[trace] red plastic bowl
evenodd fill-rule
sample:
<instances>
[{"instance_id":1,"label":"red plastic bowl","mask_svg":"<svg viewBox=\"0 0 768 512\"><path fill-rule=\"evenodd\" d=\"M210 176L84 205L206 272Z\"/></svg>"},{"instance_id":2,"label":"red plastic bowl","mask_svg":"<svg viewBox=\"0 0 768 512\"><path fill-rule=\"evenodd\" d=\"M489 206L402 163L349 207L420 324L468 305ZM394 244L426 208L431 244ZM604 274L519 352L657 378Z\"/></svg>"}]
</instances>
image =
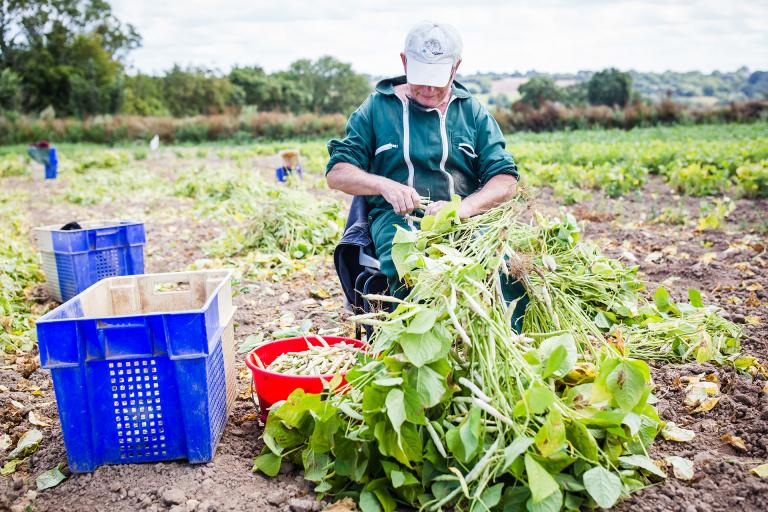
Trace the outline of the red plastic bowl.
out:
<instances>
[{"instance_id":1,"label":"red plastic bowl","mask_svg":"<svg viewBox=\"0 0 768 512\"><path fill-rule=\"evenodd\" d=\"M307 349L307 343L316 346L323 345L316 336L305 336L278 340L264 344L256 348L247 355L245 361L253 376L253 381L261 412L262 419L266 419L268 409L272 404L285 399L296 389L300 388L309 393L320 393L324 390L322 380L330 381L334 375L310 376L295 376L282 374L265 370L260 367L256 361L255 354L266 368L279 356L288 352L300 352ZM350 338L329 336L322 338L330 345L344 342L365 350L369 347L366 343ZM346 384L345 373L341 373L342 379L340 386Z\"/></svg>"}]
</instances>

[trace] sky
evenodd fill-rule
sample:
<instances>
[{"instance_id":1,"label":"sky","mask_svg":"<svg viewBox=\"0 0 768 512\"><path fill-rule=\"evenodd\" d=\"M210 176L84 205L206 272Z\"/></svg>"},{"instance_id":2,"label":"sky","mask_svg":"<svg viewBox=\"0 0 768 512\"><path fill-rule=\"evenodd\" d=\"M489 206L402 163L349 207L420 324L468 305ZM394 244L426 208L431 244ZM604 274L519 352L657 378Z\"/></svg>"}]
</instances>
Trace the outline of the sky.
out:
<instances>
[{"instance_id":1,"label":"sky","mask_svg":"<svg viewBox=\"0 0 768 512\"><path fill-rule=\"evenodd\" d=\"M112 0L113 11L121 21L134 24L143 38L142 47L130 53L126 61L137 71L159 74L175 64L200 66L225 72L235 65L258 65L271 72L287 68L293 60L331 55L352 65L355 71L377 76L401 74L402 68L399 57L407 30L418 21L431 20L453 24L463 36L464 52L460 73L525 71L572 72L613 67L643 71L732 71L744 65L752 69L768 70L768 0L548 0L528 1L480 0L362 1L343 0Z\"/></svg>"}]
</instances>

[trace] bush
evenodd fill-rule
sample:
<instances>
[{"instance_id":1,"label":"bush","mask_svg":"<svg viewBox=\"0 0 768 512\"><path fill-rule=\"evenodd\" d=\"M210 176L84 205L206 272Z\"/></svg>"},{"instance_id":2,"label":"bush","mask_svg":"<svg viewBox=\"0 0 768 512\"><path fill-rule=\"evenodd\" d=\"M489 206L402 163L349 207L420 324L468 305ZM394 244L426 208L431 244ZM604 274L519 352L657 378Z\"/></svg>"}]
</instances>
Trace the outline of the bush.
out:
<instances>
[{"instance_id":1,"label":"bush","mask_svg":"<svg viewBox=\"0 0 768 512\"><path fill-rule=\"evenodd\" d=\"M729 188L730 182L727 171L708 164L703 164L696 162L688 165L675 167L667 171L667 178L670 185L677 191L686 195L698 196L715 195L723 194Z\"/></svg>"},{"instance_id":2,"label":"bush","mask_svg":"<svg viewBox=\"0 0 768 512\"><path fill-rule=\"evenodd\" d=\"M768 161L763 161L738 167L735 173L736 180L740 187L743 196L751 198L768 197Z\"/></svg>"},{"instance_id":3,"label":"bush","mask_svg":"<svg viewBox=\"0 0 768 512\"><path fill-rule=\"evenodd\" d=\"M618 128L629 129L664 124L707 124L729 122L759 122L768 120L768 101L752 101L732 104L725 107L717 107L705 109L688 107L669 101L664 101L654 105L649 105L638 102L633 103L623 108L600 105L566 107L559 103L544 102L540 107L535 108L525 103L517 102L509 109L497 108L493 114L503 131L527 130L537 132L559 130L572 130L590 128Z\"/></svg>"}]
</instances>

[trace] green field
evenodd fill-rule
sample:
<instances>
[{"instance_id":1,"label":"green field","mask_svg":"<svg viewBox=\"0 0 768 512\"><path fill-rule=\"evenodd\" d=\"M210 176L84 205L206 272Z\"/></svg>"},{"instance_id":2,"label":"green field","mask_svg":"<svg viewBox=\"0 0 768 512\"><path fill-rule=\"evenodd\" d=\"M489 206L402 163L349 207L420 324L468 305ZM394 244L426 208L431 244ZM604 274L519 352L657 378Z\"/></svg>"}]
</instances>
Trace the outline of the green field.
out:
<instances>
[{"instance_id":1,"label":"green field","mask_svg":"<svg viewBox=\"0 0 768 512\"><path fill-rule=\"evenodd\" d=\"M289 423L258 426L248 392L249 376L238 355L240 397L233 413L238 425L297 444L303 451L283 455L275 439L255 462L269 476L277 473L284 458L305 469L302 482L318 493L349 488L371 511L417 501L421 478L436 470L442 479L427 492L432 507L457 498L460 507L480 495L482 503L525 503L530 494L552 510L600 503L611 507L621 494L630 502L677 484L679 459L720 441L724 432L733 432L745 449L719 448L718 455L736 461L738 469L714 471L712 478L748 479L749 469L768 455L762 448L761 411L757 406L736 414L732 399L706 413L720 421L720 430L706 430L683 402L682 379L705 373L756 397L768 376L766 357L765 235L768 231L768 123L750 124L507 135L508 147L519 164L526 202L498 208L487 221L474 219L457 224L446 216L404 245L403 261L430 261L407 271L423 294L392 317L378 335L388 346L388 374L371 390L378 411L355 423L358 413L329 415L318 398L291 405L285 413L330 430L346 424L334 437L324 430L306 444ZM242 353L264 341L292 333L351 334L353 328L329 257L344 227L348 197L327 188L323 173L327 155L324 140L166 146L151 152L144 143L111 147L81 144L59 144L59 177L43 182L21 146L0 147L0 340L8 366L0 370L0 385L17 390L18 368L31 368L40 413L52 420L36 456L15 458L5 470L15 475L38 475L52 468L48 461L63 455L56 410L49 374L38 368L34 320L53 307L29 233L32 227L78 220L133 219L147 226L146 273L208 268L234 268L235 333ZM476 270L496 264L501 250L512 249L533 290L553 289L533 299L522 327L531 338L512 338L507 319ZM245 472L262 446L250 438L230 437L227 442L237 453L213 462L217 490ZM484 389L500 389L493 414L471 407L472 395L462 395L456 382L446 395L449 370L484 379ZM452 312L486 354L497 350L515 372L500 363L467 358L482 374L470 373L453 354L469 345L444 333L454 329ZM387 464L349 466L341 476L329 467L331 439L339 465L359 437L362 451L387 450ZM274 182L279 150L299 148L306 176L285 186ZM505 397L518 397L517 381L561 403L559 412L523 411ZM430 366L425 410L404 396L414 371L399 371L405 360ZM155 466L124 466L113 473L95 472L93 494L127 482ZM77 476L41 496L42 510L77 500ZM157 477L152 493L190 477L194 466L167 464ZM398 343L402 328L430 328L450 343ZM600 385L605 409L599 419L584 419L578 401ZM426 409L441 417L429 423L452 454L439 457L423 429ZM698 438L692 442L650 444L673 419L687 429L668 428L664 437ZM491 467L502 468L502 450L512 461L504 495ZM27 420L10 410L1 418L19 438ZM248 481L246 497L260 496L271 480ZM644 403L651 391L667 398L667 410ZM586 439L577 450L593 454L575 464L567 452ZM526 435L525 455L512 457L520 431ZM391 424L403 430L409 444L400 451ZM654 464L666 466L667 485L640 490L664 477ZM443 296L445 282L456 286L455 306ZM419 461L424 456L454 467L429 468ZM377 487L369 491L366 470L377 474ZM297 477L289 473L274 485L293 485ZM662 510L664 498L649 497L647 502ZM546 481L546 488L535 488L531 473ZM553 377L583 371L575 381ZM565 325L573 328L573 338L561 337ZM445 245L461 240L463 253ZM507 345L495 345L492 339L500 334ZM548 438L561 440L550 450ZM139 507L136 497L125 506Z\"/></svg>"}]
</instances>

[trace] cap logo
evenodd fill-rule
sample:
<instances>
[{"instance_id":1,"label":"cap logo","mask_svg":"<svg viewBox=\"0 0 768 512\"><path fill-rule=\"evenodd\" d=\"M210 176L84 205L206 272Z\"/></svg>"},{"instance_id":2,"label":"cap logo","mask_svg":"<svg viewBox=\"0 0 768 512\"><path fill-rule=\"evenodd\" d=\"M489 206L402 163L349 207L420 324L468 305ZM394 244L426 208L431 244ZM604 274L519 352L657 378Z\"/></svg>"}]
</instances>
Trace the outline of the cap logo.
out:
<instances>
[{"instance_id":1,"label":"cap logo","mask_svg":"<svg viewBox=\"0 0 768 512\"><path fill-rule=\"evenodd\" d=\"M441 43L435 39L430 39L423 42L422 53L425 55L430 54L434 57L444 54Z\"/></svg>"}]
</instances>

